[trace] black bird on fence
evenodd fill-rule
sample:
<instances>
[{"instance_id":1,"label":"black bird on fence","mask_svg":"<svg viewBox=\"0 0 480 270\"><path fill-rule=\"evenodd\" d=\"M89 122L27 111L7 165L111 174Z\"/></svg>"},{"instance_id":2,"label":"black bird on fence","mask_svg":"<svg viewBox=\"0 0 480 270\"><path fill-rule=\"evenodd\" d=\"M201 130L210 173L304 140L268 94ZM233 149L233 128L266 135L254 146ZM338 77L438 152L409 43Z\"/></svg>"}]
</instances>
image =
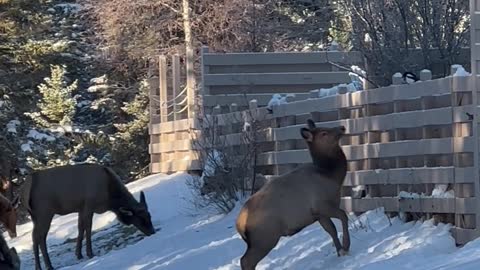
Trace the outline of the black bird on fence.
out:
<instances>
[{"instance_id":1,"label":"black bird on fence","mask_svg":"<svg viewBox=\"0 0 480 270\"><path fill-rule=\"evenodd\" d=\"M417 76L413 73L408 71L403 73L402 77L405 84L410 84L418 81L419 80Z\"/></svg>"}]
</instances>

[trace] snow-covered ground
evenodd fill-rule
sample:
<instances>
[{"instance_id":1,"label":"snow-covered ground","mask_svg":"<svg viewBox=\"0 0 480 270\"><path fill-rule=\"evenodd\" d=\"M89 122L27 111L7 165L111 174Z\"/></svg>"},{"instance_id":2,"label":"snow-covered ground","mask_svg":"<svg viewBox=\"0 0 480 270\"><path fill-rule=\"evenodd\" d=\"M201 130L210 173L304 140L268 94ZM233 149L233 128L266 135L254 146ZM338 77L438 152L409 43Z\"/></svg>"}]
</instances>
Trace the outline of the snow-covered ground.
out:
<instances>
[{"instance_id":1,"label":"snow-covered ground","mask_svg":"<svg viewBox=\"0 0 480 270\"><path fill-rule=\"evenodd\" d=\"M234 224L239 208L227 215L214 215L205 210L196 210L190 205L191 194L185 183L189 177L185 173L170 176L158 175L148 177L129 185L129 189L138 197L139 190L145 191L154 225L158 231L154 236L144 237L134 229L119 225L113 214L95 215L93 241L96 258L77 261L74 255L77 219L75 214L55 218L48 237L49 251L55 269L119 269L131 270L164 269L189 270L216 269L222 270L239 269L239 259L245 249L245 244L236 233ZM480 269L480 240L474 241L462 248L456 248L453 239L449 233L450 226L442 224L434 226L431 221L403 223L395 218L389 220L380 208L358 217L350 216L350 227L352 242L350 254L344 257L337 257L330 238L317 224L311 225L293 237L283 238L277 246L260 264L256 269L366 269L370 270L389 269ZM9 241L9 245L17 248L22 260L22 269L33 269L33 255L31 249L31 224L26 224L18 227L18 238Z\"/></svg>"}]
</instances>

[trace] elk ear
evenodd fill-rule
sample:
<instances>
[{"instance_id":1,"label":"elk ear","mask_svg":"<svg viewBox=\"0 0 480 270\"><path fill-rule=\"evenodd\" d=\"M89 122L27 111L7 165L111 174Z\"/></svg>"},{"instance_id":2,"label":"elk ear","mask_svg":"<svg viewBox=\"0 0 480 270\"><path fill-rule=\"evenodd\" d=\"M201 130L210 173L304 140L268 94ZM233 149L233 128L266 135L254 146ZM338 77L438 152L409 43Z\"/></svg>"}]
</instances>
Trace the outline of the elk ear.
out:
<instances>
[{"instance_id":1,"label":"elk ear","mask_svg":"<svg viewBox=\"0 0 480 270\"><path fill-rule=\"evenodd\" d=\"M310 130L315 129L316 127L316 126L313 120L312 119L308 119L307 122L307 124Z\"/></svg>"},{"instance_id":2,"label":"elk ear","mask_svg":"<svg viewBox=\"0 0 480 270\"><path fill-rule=\"evenodd\" d=\"M13 208L17 209L19 207L20 203L20 201L19 196L17 196L13 199L12 204Z\"/></svg>"},{"instance_id":3,"label":"elk ear","mask_svg":"<svg viewBox=\"0 0 480 270\"><path fill-rule=\"evenodd\" d=\"M313 136L312 132L308 129L306 128L302 128L300 131L303 138L308 142L312 142L313 140Z\"/></svg>"},{"instance_id":4,"label":"elk ear","mask_svg":"<svg viewBox=\"0 0 480 270\"><path fill-rule=\"evenodd\" d=\"M148 209L146 201L145 195L143 191L141 191L140 196L140 204L141 204L147 209Z\"/></svg>"},{"instance_id":5,"label":"elk ear","mask_svg":"<svg viewBox=\"0 0 480 270\"><path fill-rule=\"evenodd\" d=\"M119 212L127 216L133 216L133 212L124 207L120 207L119 210Z\"/></svg>"}]
</instances>

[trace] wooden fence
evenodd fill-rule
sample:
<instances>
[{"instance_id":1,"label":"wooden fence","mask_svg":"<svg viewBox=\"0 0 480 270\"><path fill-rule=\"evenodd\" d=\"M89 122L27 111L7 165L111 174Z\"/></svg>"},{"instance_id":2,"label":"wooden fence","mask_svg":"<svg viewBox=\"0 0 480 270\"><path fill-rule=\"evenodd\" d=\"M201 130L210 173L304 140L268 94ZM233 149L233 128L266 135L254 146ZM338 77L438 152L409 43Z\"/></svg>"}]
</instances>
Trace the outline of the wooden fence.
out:
<instances>
[{"instance_id":1,"label":"wooden fence","mask_svg":"<svg viewBox=\"0 0 480 270\"><path fill-rule=\"evenodd\" d=\"M360 52L327 51L319 52L299 52L235 53L210 53L207 47L202 48L202 92L203 106L206 113L211 113L213 107L220 106L223 112L228 112L229 104L236 103L240 110L248 108L248 101L253 99L257 100L259 106L266 106L273 93L296 93L294 100L302 100L308 98L308 91L321 88L328 88L338 84L351 82L348 71L341 70L331 63L339 64L348 68L352 65L363 66L363 59Z\"/></svg>"},{"instance_id":2,"label":"wooden fence","mask_svg":"<svg viewBox=\"0 0 480 270\"><path fill-rule=\"evenodd\" d=\"M264 108L257 108L257 101L250 102L249 114L254 114L264 127L258 137L262 152L258 154L257 171L267 175L281 174L302 163L311 162L309 154L299 132L300 128L304 126L307 118L312 118L318 126L345 126L348 134L342 141L342 147L348 159L349 172L346 179L342 204L347 211L362 212L382 206L388 212L404 212L427 216L438 215L455 225L453 232L458 243L464 243L478 236L477 218L480 212L475 193L476 186L474 164L474 144L477 137L472 136L472 120L474 109L472 105L472 92L475 82L469 77L448 77L406 85L395 85L333 96L296 101L274 107L271 114ZM152 142L150 149L152 157L152 172L170 172L192 170L201 170L191 135L195 130L191 119L151 125L150 130L153 137L163 138ZM227 138L230 144L241 144L241 128L246 111L239 111L235 105L230 113L216 115L220 129L220 136ZM431 196L433 188L440 184L447 185L449 190L453 190L454 196L442 198ZM352 186L365 186L366 196L358 197L352 191ZM402 196L401 191L424 195Z\"/></svg>"}]
</instances>

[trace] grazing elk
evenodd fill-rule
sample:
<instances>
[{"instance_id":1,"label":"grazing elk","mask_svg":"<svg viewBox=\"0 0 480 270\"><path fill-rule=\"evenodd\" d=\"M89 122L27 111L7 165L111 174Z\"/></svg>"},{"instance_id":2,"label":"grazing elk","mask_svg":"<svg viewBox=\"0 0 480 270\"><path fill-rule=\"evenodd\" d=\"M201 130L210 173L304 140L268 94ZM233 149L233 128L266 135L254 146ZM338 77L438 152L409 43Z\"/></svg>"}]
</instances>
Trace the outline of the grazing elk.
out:
<instances>
[{"instance_id":1,"label":"grazing elk","mask_svg":"<svg viewBox=\"0 0 480 270\"><path fill-rule=\"evenodd\" d=\"M62 215L73 213L79 213L78 224L78 236L76 246L76 255L79 260L83 258L81 250L84 232L86 236L86 253L89 258L93 257L91 238L93 213L100 214L110 210L115 213L119 221L127 225L133 225L147 236L154 234L155 230L152 224L144 193L140 193L140 202L137 202L114 171L107 167L93 164L79 164L62 166L33 172L27 179L23 187L22 196L22 202L28 210L34 225L32 235L36 269L41 269L39 257L39 246L48 269L53 269L47 250L46 239L52 219L55 214Z\"/></svg>"},{"instance_id":2,"label":"grazing elk","mask_svg":"<svg viewBox=\"0 0 480 270\"><path fill-rule=\"evenodd\" d=\"M339 257L349 251L350 239L348 228L348 218L346 214L340 207L340 193L347 169L347 161L342 149L339 145L339 141L346 129L342 126L333 128L317 128L313 121L308 119L308 128L301 128L300 133L307 143L313 163L301 166L288 173L277 177L270 181L251 197L247 201L241 210L236 222L236 227L238 232L247 245L247 249L241 260L241 270L253 270L256 266L276 245L282 236L291 236L297 233L307 226L317 221L332 238ZM343 229L343 244L340 244L335 226L330 218L337 218L341 220Z\"/></svg>"},{"instance_id":3,"label":"grazing elk","mask_svg":"<svg viewBox=\"0 0 480 270\"><path fill-rule=\"evenodd\" d=\"M17 217L16 208L18 207L19 203L18 197L13 200L15 201L11 202L6 198L6 197L0 194L0 221L5 227L10 237L11 238L15 238L17 235L16 229Z\"/></svg>"},{"instance_id":4,"label":"grazing elk","mask_svg":"<svg viewBox=\"0 0 480 270\"><path fill-rule=\"evenodd\" d=\"M10 248L8 246L5 240L1 234L0 235L0 269L3 270L19 270L20 268L20 259L14 247Z\"/></svg>"}]
</instances>

